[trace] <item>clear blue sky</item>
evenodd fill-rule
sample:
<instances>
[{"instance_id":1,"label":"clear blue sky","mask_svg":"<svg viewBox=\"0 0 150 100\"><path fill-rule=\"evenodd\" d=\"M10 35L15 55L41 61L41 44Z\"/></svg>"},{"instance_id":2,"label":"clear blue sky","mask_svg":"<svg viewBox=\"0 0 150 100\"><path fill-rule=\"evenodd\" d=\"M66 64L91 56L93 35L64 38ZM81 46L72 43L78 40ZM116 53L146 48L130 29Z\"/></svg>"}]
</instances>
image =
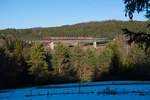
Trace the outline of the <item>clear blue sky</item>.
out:
<instances>
[{"instance_id":1,"label":"clear blue sky","mask_svg":"<svg viewBox=\"0 0 150 100\"><path fill-rule=\"evenodd\" d=\"M128 20L130 19L124 16L124 7L123 0L0 0L0 29L11 28L23 28L42 27L49 27L74 24L83 22L96 21L101 21L114 19L119 20ZM134 19L137 20L147 20L142 13L139 15L135 14Z\"/></svg>"}]
</instances>

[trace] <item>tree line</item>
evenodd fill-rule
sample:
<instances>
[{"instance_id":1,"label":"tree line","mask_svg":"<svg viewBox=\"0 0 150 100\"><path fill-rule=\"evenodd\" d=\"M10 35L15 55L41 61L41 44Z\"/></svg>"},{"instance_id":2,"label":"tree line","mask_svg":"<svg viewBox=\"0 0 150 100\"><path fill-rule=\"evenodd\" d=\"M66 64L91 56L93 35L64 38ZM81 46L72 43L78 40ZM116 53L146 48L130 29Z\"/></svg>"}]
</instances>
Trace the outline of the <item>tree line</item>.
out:
<instances>
[{"instance_id":1,"label":"tree line","mask_svg":"<svg viewBox=\"0 0 150 100\"><path fill-rule=\"evenodd\" d=\"M128 29L134 32L140 32L138 31L146 32L148 31L149 33L149 30L146 30L147 26L149 23L149 21L123 21L111 20L107 20L109 21L93 22L81 23L73 25L66 25L59 27L40 28L22 29L10 29L0 30L1 35L2 34L7 34L15 36L13 37L18 37L19 39L26 40L41 40L43 36L44 37L50 36L51 37L89 37L102 38L106 38L111 39L115 37L117 33L118 34L124 33L122 31L122 29Z\"/></svg>"},{"instance_id":2,"label":"tree line","mask_svg":"<svg viewBox=\"0 0 150 100\"><path fill-rule=\"evenodd\" d=\"M137 44L133 44L130 46L126 45L125 41L121 40L115 40L110 42L106 44L104 50L98 50L94 48L90 47L84 50L78 45L73 48L69 48L60 42L57 43L55 49L52 51L46 49L44 44L39 42L29 44L22 40L15 39L13 36L9 36L1 35L0 38L0 89L11 88L24 87L28 86L48 84L64 83L85 82L99 81L122 80L150 80L150 62L149 57L150 59L149 48L145 52L144 46L140 48Z\"/></svg>"}]
</instances>

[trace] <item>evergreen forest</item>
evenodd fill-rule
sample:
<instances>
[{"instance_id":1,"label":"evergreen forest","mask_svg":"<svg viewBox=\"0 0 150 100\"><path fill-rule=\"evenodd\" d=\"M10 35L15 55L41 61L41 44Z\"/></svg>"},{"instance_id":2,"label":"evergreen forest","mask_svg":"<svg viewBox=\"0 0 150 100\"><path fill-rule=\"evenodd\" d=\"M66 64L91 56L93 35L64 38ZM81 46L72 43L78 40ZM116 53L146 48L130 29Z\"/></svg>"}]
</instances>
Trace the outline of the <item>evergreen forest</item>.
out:
<instances>
[{"instance_id":1,"label":"evergreen forest","mask_svg":"<svg viewBox=\"0 0 150 100\"><path fill-rule=\"evenodd\" d=\"M34 86L48 84L72 83L88 82L99 81L132 80L150 80L150 48L145 48L145 44L133 43L129 46L125 40L119 39L113 40L105 44L104 49L98 50L92 47L89 47L84 50L78 44L73 48L69 48L61 42L57 42L56 46L54 50L46 50L44 43L38 42L29 43L23 40L17 38L13 35L7 34L1 34L0 37L0 89L16 88L23 87Z\"/></svg>"}]
</instances>

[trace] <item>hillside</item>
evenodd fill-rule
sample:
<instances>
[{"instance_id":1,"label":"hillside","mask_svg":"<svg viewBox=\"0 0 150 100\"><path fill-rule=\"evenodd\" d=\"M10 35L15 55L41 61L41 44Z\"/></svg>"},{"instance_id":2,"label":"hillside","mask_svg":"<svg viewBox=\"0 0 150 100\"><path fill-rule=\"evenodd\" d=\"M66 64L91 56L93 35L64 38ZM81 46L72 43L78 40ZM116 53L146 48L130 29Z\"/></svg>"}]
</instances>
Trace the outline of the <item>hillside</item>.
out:
<instances>
[{"instance_id":1,"label":"hillside","mask_svg":"<svg viewBox=\"0 0 150 100\"><path fill-rule=\"evenodd\" d=\"M146 27L148 26L146 25L150 23L149 21L124 21L108 20L110 21L93 22L82 23L71 25L66 25L58 27L39 28L21 29L10 29L0 30L0 33L3 34L12 34L12 35L21 39L30 40L38 40L45 36L50 36L61 37L65 36L69 37L86 36L90 36L100 38L106 37L108 38L112 38L117 34L118 34L122 33L122 29L125 28L127 28L133 31L148 31Z\"/></svg>"}]
</instances>

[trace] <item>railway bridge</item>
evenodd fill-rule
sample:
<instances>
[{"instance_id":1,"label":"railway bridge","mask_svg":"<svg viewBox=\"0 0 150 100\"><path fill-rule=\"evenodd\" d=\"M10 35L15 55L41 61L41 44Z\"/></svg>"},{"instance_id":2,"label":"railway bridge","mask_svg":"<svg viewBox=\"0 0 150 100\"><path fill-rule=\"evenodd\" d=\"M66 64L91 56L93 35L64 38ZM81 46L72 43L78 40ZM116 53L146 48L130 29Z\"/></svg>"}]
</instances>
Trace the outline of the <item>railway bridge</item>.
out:
<instances>
[{"instance_id":1,"label":"railway bridge","mask_svg":"<svg viewBox=\"0 0 150 100\"><path fill-rule=\"evenodd\" d=\"M47 43L49 48L53 50L57 42L62 42L66 44L70 47L72 47L76 45L80 45L84 46L93 45L94 48L97 48L97 45L102 45L112 40L105 38L101 38L87 37L43 37L42 39L38 40L27 41L30 43L33 42L40 42Z\"/></svg>"}]
</instances>

